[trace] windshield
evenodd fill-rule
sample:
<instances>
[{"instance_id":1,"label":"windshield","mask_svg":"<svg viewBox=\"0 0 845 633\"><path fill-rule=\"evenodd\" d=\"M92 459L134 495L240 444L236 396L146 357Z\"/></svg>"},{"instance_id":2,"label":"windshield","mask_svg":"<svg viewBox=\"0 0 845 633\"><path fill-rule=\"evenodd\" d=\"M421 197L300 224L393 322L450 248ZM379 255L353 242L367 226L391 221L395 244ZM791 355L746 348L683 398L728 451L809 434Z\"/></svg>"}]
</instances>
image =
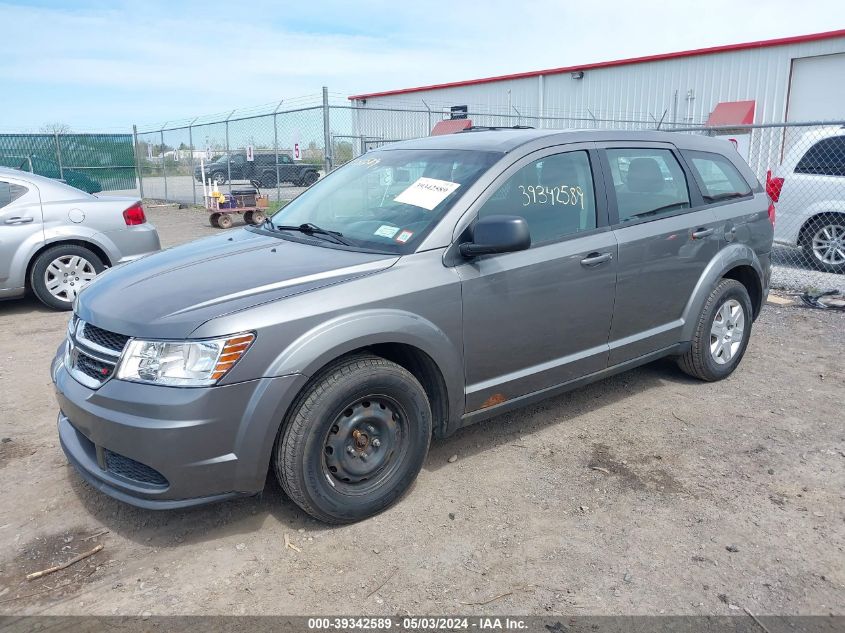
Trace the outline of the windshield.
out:
<instances>
[{"instance_id":1,"label":"windshield","mask_svg":"<svg viewBox=\"0 0 845 633\"><path fill-rule=\"evenodd\" d=\"M307 225L340 234L346 245L392 253L410 253L469 186L502 155L490 152L446 150L382 150L366 154L344 166L297 197L272 217L273 227L294 239L314 240L318 235L304 236L279 227L295 227ZM321 245L337 247L336 240L319 240Z\"/></svg>"}]
</instances>

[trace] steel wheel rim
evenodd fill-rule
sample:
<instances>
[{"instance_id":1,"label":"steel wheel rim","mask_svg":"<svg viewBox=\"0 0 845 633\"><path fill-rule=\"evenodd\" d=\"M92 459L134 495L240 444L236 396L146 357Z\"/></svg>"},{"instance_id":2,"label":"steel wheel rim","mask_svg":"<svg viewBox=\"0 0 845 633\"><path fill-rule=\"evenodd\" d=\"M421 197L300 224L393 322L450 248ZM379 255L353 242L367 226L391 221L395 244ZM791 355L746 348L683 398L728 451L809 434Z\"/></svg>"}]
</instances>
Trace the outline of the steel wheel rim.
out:
<instances>
[{"instance_id":1,"label":"steel wheel rim","mask_svg":"<svg viewBox=\"0 0 845 633\"><path fill-rule=\"evenodd\" d=\"M76 255L64 255L53 260L47 267L44 274L44 282L48 291L54 298L67 302L72 302L84 286L96 277L96 271L92 263L83 257Z\"/></svg>"},{"instance_id":2,"label":"steel wheel rim","mask_svg":"<svg viewBox=\"0 0 845 633\"><path fill-rule=\"evenodd\" d=\"M322 466L324 475L332 487L346 494L361 495L368 493L395 473L407 452L407 417L403 407L394 399L385 395L369 395L355 400L341 410L327 430L322 447Z\"/></svg>"},{"instance_id":3,"label":"steel wheel rim","mask_svg":"<svg viewBox=\"0 0 845 633\"><path fill-rule=\"evenodd\" d=\"M845 226L837 224L828 224L818 229L813 236L812 241L812 250L815 257L821 262L830 265L840 265L845 264Z\"/></svg>"},{"instance_id":4,"label":"steel wheel rim","mask_svg":"<svg viewBox=\"0 0 845 633\"><path fill-rule=\"evenodd\" d=\"M711 325L710 340L710 355L717 364L722 365L729 363L738 352L743 340L745 324L745 316L743 306L735 299L729 299L717 310Z\"/></svg>"}]
</instances>

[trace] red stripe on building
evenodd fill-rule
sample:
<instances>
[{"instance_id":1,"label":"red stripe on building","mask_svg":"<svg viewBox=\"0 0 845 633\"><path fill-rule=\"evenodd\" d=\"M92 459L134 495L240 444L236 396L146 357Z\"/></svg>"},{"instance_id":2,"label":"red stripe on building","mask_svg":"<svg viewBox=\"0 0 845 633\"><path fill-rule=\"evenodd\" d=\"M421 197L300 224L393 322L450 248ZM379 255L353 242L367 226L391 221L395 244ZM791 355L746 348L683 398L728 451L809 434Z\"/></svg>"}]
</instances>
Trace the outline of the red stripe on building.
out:
<instances>
[{"instance_id":1,"label":"red stripe on building","mask_svg":"<svg viewBox=\"0 0 845 633\"><path fill-rule=\"evenodd\" d=\"M565 67L460 81L349 96L348 100L357 100L453 87L457 87L549 75L634 64L734 51L778 46L845 37L845 29L826 32L743 43L726 45L653 55L574 66Z\"/></svg>"}]
</instances>

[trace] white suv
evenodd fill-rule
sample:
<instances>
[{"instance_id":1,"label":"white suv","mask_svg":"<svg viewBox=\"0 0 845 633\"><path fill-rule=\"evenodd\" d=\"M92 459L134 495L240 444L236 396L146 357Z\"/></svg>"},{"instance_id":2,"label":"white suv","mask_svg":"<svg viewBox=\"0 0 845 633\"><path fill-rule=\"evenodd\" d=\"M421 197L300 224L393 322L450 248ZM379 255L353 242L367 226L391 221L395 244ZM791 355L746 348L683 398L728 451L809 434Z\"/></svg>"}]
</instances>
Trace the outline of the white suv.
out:
<instances>
[{"instance_id":1,"label":"white suv","mask_svg":"<svg viewBox=\"0 0 845 633\"><path fill-rule=\"evenodd\" d=\"M767 179L767 193L777 205L777 221L775 227L775 242L800 246L804 251L808 265L830 272L845 273L845 127L838 126L814 130L805 134L787 151L785 160Z\"/></svg>"}]
</instances>

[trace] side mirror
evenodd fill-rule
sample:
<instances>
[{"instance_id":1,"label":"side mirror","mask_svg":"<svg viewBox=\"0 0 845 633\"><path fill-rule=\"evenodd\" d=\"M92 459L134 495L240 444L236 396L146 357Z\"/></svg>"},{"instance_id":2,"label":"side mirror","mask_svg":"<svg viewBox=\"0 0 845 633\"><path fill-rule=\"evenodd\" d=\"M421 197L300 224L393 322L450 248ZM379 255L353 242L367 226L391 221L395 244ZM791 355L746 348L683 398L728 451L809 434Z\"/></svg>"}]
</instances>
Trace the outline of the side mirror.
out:
<instances>
[{"instance_id":1,"label":"side mirror","mask_svg":"<svg viewBox=\"0 0 845 633\"><path fill-rule=\"evenodd\" d=\"M522 216L495 215L482 218L477 221L472 229L472 241L460 245L460 251L463 256L468 258L483 255L512 252L529 249L531 242L530 233L527 223Z\"/></svg>"}]
</instances>

